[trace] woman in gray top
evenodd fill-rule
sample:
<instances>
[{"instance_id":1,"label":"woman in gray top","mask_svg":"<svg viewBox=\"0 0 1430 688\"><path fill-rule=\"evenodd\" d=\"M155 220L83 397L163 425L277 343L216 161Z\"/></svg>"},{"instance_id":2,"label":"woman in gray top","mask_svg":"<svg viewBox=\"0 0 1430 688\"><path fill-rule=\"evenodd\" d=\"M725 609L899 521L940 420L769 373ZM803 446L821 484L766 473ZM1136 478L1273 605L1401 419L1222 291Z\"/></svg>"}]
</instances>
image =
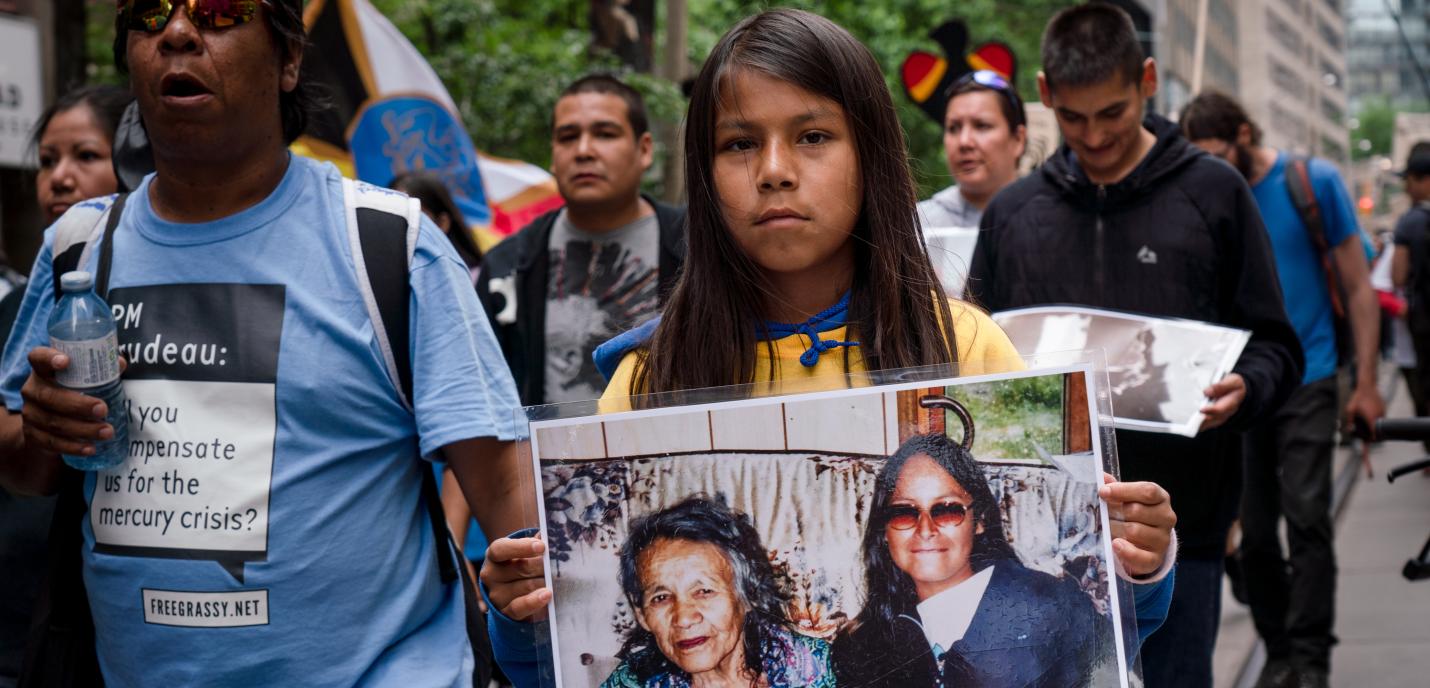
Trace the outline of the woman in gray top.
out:
<instances>
[{"instance_id":1,"label":"woman in gray top","mask_svg":"<svg viewBox=\"0 0 1430 688\"><path fill-rule=\"evenodd\" d=\"M944 146L947 162L956 184L917 204L929 252L946 290L952 295L961 294L975 235L969 231L977 229L984 208L994 195L1017 178L1019 161L1026 147L1027 137L1026 118L1022 103L1008 80L993 70L981 70L967 73L950 87L944 120Z\"/></svg>"}]
</instances>

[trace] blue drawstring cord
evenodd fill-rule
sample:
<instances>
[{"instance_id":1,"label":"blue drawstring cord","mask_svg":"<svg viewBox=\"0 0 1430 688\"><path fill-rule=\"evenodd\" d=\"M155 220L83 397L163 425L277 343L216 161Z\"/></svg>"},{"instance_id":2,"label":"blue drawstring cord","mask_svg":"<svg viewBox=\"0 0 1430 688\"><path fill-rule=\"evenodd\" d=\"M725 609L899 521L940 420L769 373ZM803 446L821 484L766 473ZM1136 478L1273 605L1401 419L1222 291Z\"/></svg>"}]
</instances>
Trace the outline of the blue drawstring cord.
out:
<instances>
[{"instance_id":1,"label":"blue drawstring cord","mask_svg":"<svg viewBox=\"0 0 1430 688\"><path fill-rule=\"evenodd\" d=\"M808 338L811 343L807 350L799 357L800 363L809 369L816 366L822 353L835 348L858 346L858 342L850 341L824 340L819 337L819 332L829 330L846 324L850 293L846 292L839 302L812 317L803 323L791 324L766 321L765 327L771 339L779 339L792 334L799 334Z\"/></svg>"}]
</instances>

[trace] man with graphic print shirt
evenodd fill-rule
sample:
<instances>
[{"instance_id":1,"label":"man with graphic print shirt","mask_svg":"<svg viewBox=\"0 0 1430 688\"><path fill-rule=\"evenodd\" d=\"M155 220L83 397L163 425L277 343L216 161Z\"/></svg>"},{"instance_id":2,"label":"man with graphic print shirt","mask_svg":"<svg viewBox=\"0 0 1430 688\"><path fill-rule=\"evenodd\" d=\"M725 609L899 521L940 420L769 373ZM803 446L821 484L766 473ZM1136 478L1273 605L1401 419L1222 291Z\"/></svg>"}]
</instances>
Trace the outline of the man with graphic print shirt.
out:
<instances>
[{"instance_id":1,"label":"man with graphic print shirt","mask_svg":"<svg viewBox=\"0 0 1430 688\"><path fill-rule=\"evenodd\" d=\"M606 386L591 357L596 346L658 314L662 300L672 285L684 258L684 209L668 206L640 193L641 176L652 163L652 140L641 95L629 86L609 75L590 75L571 83L554 105L552 133L552 170L566 206L540 217L486 254L477 287L524 404L534 405L597 399Z\"/></svg>"},{"instance_id":2,"label":"man with graphic print shirt","mask_svg":"<svg viewBox=\"0 0 1430 688\"><path fill-rule=\"evenodd\" d=\"M513 446L516 395L462 264L440 231L423 219L409 271L412 411L391 381L352 265L342 181L335 167L290 155L286 146L302 132L309 93L300 75L304 35L301 0L237 3L199 1L164 14L157 1L122 2L115 56L128 69L158 169L129 195L113 236L109 301L128 316L120 321L120 344L136 355L124 376L131 409L130 442L194 447L192 455L132 457L115 470L80 476L62 465L57 454L90 454L95 441L112 437L103 402L56 386L54 374L71 363L47 345L46 322L54 306L52 266L55 229L48 232L0 368L0 393L10 413L0 416L0 479L7 489L43 494L80 481L89 512L79 526L84 587L95 630L97 667L107 685L254 685L471 686L473 665L461 587L439 573L438 540L422 501L424 458L450 462L485 531L496 537L521 527L514 519L531 510ZM69 211L92 225L112 201L97 198ZM206 355L167 356L189 344ZM99 250L80 269L96 271Z\"/></svg>"}]
</instances>

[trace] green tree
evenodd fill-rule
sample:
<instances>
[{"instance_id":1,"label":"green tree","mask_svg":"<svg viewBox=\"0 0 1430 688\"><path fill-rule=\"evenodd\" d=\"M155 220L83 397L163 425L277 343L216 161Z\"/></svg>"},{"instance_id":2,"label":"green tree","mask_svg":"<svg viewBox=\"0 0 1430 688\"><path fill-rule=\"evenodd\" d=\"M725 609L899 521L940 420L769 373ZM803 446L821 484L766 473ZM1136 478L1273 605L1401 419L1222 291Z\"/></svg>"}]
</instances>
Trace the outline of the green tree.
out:
<instances>
[{"instance_id":1,"label":"green tree","mask_svg":"<svg viewBox=\"0 0 1430 688\"><path fill-rule=\"evenodd\" d=\"M373 0L373 4L386 14L427 58L448 88L477 147L491 154L522 159L544 166L550 163L550 120L552 107L562 89L581 75L597 70L618 73L644 95L652 122L676 121L684 107L677 86L649 75L629 72L611 55L591 51L586 3L558 0Z\"/></svg>"},{"instance_id":2,"label":"green tree","mask_svg":"<svg viewBox=\"0 0 1430 688\"><path fill-rule=\"evenodd\" d=\"M1066 0L1021 0L1017 2L978 0L950 3L945 0L884 0L876 3L857 0L795 0L777 3L754 2L742 0L709 0L691 3L689 53L692 64L699 65L725 31L741 18L776 5L811 10L840 24L868 46L882 68L908 140L910 160L921 199L952 183L942 151L942 130L905 96L898 71L905 57L916 49L938 54L940 49L927 35L936 26L952 18L961 18L969 25L969 48L987 41L1000 40L1010 45L1018 59L1017 87L1024 99L1036 99L1036 74L1040 66L1039 43L1046 21L1058 10L1073 3Z\"/></svg>"},{"instance_id":3,"label":"green tree","mask_svg":"<svg viewBox=\"0 0 1430 688\"><path fill-rule=\"evenodd\" d=\"M1358 161L1379 155L1390 155L1393 137L1396 110L1385 97L1366 101L1362 106L1355 122L1356 126L1351 130L1352 159Z\"/></svg>"},{"instance_id":4,"label":"green tree","mask_svg":"<svg viewBox=\"0 0 1430 688\"><path fill-rule=\"evenodd\" d=\"M589 0L371 0L427 58L449 90L477 147L491 154L549 165L549 121L552 105L563 88L579 76L594 71L618 72L645 96L653 126L676 127L684 116L685 102L678 85L650 74L629 72L611 55L590 50ZM869 47L882 67L908 138L910 160L923 198L951 182L943 157L940 128L904 97L898 71L903 59L913 50L939 51L927 34L935 25L957 16L969 23L971 44L1000 39L1010 44L1020 59L1018 85L1025 99L1034 96L1040 33L1049 16L1069 0L969 0L953 5L944 0L793 0L776 4L739 0L689 0L689 63L697 69L720 36L739 19L771 6L792 6L814 11L842 24ZM113 0L86 0L88 72L91 81L125 83L112 64ZM648 184L654 192L661 192L660 160L667 152L659 149ZM664 22L663 3L658 3L657 22ZM663 41L661 26L657 26L656 42Z\"/></svg>"}]
</instances>

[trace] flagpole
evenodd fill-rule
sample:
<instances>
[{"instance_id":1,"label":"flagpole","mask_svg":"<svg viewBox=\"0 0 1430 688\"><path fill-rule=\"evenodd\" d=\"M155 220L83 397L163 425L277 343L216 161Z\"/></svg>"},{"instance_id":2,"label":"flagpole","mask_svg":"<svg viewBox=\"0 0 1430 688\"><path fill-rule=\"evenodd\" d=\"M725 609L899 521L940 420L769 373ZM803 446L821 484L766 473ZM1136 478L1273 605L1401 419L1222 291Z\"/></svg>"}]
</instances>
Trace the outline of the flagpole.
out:
<instances>
[{"instance_id":1,"label":"flagpole","mask_svg":"<svg viewBox=\"0 0 1430 688\"><path fill-rule=\"evenodd\" d=\"M1199 0L1194 49L1191 85L1191 93L1194 97L1201 92L1203 75L1209 0Z\"/></svg>"},{"instance_id":2,"label":"flagpole","mask_svg":"<svg viewBox=\"0 0 1430 688\"><path fill-rule=\"evenodd\" d=\"M685 0L665 0L665 43L663 72L666 79L679 86L686 77L687 55L688 12ZM665 181L664 200L679 204L684 201L684 189L685 185L684 170L681 123L671 124L671 131L666 148L666 159L663 177Z\"/></svg>"}]
</instances>

